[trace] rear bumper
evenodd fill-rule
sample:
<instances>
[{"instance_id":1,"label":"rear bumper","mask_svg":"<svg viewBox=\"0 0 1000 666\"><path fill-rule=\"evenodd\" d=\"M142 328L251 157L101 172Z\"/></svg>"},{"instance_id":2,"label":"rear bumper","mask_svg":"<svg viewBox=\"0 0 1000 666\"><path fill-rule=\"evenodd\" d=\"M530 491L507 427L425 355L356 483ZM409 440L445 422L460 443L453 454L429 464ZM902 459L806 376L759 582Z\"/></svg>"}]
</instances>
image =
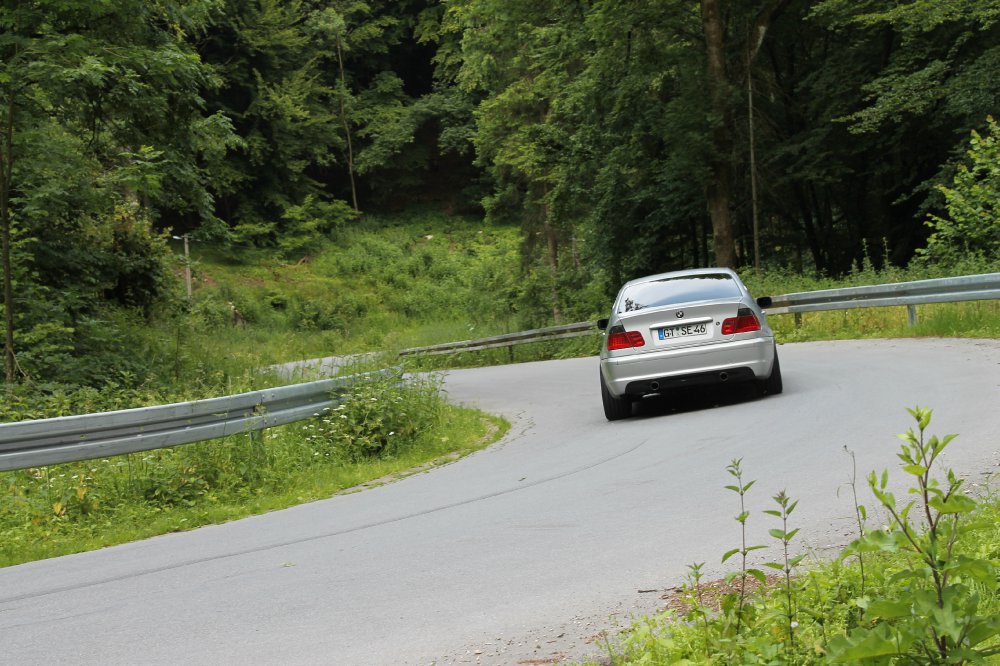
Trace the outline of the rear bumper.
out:
<instances>
[{"instance_id":1,"label":"rear bumper","mask_svg":"<svg viewBox=\"0 0 1000 666\"><path fill-rule=\"evenodd\" d=\"M734 340L721 344L692 347L601 359L601 370L609 391L618 398L623 395L638 396L684 386L701 385L727 381L765 379L770 376L774 358L774 340L770 337L760 337L744 340Z\"/></svg>"}]
</instances>

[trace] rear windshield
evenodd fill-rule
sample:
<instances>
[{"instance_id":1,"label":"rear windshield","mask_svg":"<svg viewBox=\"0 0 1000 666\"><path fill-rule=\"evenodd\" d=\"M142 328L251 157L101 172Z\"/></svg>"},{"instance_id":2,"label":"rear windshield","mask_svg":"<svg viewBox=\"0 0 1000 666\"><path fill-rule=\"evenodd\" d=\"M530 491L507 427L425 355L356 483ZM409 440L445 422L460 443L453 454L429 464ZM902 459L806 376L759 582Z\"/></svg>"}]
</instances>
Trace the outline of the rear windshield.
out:
<instances>
[{"instance_id":1,"label":"rear windshield","mask_svg":"<svg viewBox=\"0 0 1000 666\"><path fill-rule=\"evenodd\" d=\"M732 277L726 274L706 274L700 275L669 278L637 284L627 288L618 302L618 313L689 302L742 297L741 291Z\"/></svg>"}]
</instances>

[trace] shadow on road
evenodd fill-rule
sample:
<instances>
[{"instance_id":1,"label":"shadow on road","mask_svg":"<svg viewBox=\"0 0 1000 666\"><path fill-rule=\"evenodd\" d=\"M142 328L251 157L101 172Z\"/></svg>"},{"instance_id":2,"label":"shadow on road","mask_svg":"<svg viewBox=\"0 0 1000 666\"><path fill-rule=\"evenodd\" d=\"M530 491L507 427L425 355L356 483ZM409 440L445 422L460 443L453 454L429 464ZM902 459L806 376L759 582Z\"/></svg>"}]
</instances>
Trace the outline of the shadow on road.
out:
<instances>
[{"instance_id":1,"label":"shadow on road","mask_svg":"<svg viewBox=\"0 0 1000 666\"><path fill-rule=\"evenodd\" d=\"M648 397L636 403L633 414L633 418L648 418L680 413L691 412L729 406L757 400L764 398L758 386L752 382L744 382L728 385L705 386L677 389L652 397Z\"/></svg>"}]
</instances>

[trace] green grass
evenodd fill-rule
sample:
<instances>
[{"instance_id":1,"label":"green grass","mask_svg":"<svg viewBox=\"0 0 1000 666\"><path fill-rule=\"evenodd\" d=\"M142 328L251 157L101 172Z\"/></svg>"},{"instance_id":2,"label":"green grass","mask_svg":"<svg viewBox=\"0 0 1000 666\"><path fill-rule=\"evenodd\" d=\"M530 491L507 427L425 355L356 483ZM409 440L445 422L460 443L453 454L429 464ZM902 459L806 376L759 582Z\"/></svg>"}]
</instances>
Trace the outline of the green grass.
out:
<instances>
[{"instance_id":1,"label":"green grass","mask_svg":"<svg viewBox=\"0 0 1000 666\"><path fill-rule=\"evenodd\" d=\"M193 324L181 331L182 348L205 350L244 367L378 350L389 350L520 330L518 321L504 297L516 290L519 232L516 228L488 225L474 220L426 215L399 222L374 218L339 232L336 238L310 255L294 258L258 251L234 261L227 254L208 246L195 251L195 290L191 308ZM239 310L247 325L235 326L230 304Z\"/></svg>"},{"instance_id":2,"label":"green grass","mask_svg":"<svg viewBox=\"0 0 1000 666\"><path fill-rule=\"evenodd\" d=\"M917 322L915 326L909 326L907 308L901 307L860 308L856 309L802 314L797 327L794 315L779 315L768 318L780 342L798 342L824 340L878 338L935 337L1000 338L1000 301L973 302L932 304L916 306Z\"/></svg>"}]
</instances>

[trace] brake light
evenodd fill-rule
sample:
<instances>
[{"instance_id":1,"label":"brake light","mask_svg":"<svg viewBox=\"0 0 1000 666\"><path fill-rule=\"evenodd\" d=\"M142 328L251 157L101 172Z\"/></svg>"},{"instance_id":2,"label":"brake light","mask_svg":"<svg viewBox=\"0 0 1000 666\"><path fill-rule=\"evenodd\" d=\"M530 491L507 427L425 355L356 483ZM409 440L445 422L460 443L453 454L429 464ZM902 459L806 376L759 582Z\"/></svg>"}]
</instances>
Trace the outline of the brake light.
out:
<instances>
[{"instance_id":1,"label":"brake light","mask_svg":"<svg viewBox=\"0 0 1000 666\"><path fill-rule=\"evenodd\" d=\"M760 322L755 314L747 308L741 308L737 317L725 319L723 322L721 331L722 335L730 335L761 330L761 326Z\"/></svg>"},{"instance_id":2,"label":"brake light","mask_svg":"<svg viewBox=\"0 0 1000 666\"><path fill-rule=\"evenodd\" d=\"M641 333L637 331L626 332L622 331L620 332L609 333L607 340L607 347L609 351L637 347L641 347L645 345L645 341Z\"/></svg>"}]
</instances>

